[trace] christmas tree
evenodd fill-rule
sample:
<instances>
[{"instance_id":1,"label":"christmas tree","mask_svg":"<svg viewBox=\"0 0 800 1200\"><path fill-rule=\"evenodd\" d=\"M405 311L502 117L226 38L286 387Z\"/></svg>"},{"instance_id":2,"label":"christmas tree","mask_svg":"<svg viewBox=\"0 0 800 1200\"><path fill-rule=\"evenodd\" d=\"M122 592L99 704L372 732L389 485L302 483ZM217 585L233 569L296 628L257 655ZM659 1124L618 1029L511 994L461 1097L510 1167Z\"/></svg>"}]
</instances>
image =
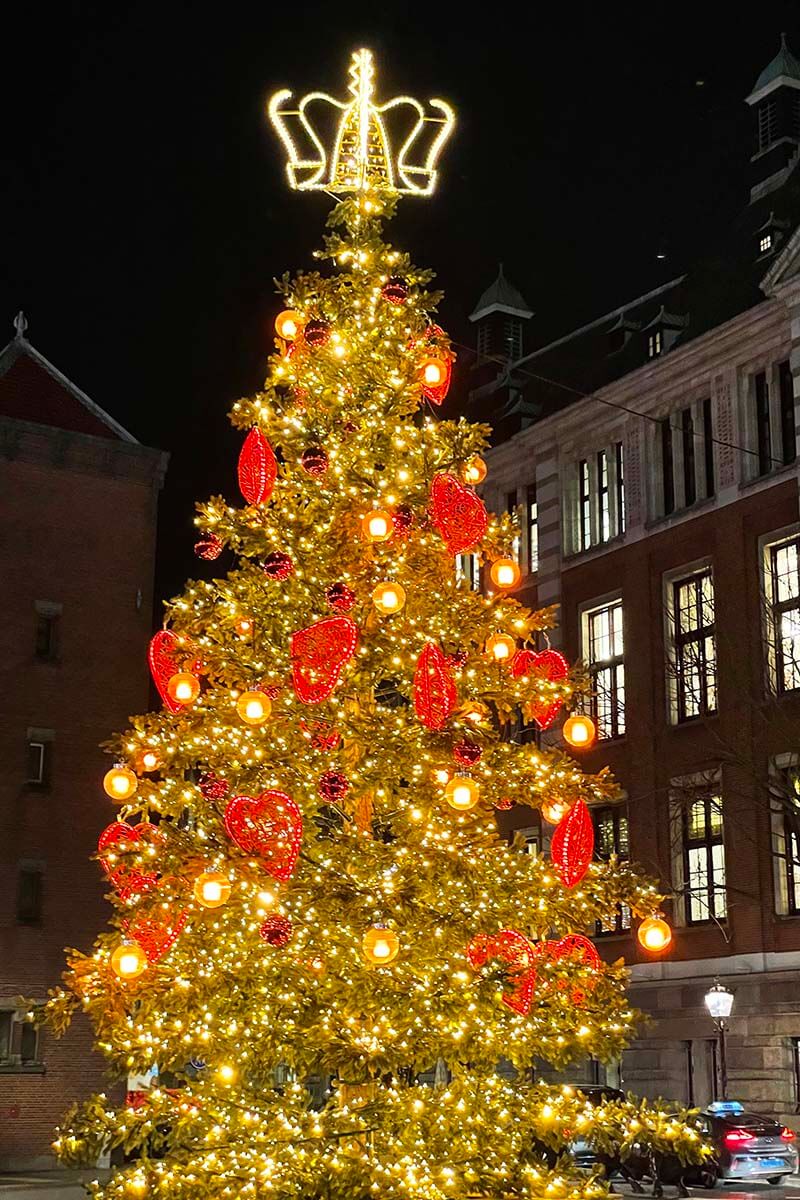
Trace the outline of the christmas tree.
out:
<instances>
[{"instance_id":1,"label":"christmas tree","mask_svg":"<svg viewBox=\"0 0 800 1200\"><path fill-rule=\"evenodd\" d=\"M117 1103L98 1095L70 1113L55 1146L70 1165L121 1147L128 1159L98 1191L103 1197L291 1197L600 1196L607 1183L575 1168L565 1151L578 1135L610 1155L643 1146L697 1160L701 1142L683 1115L631 1101L592 1108L572 1089L536 1083L535 1067L618 1057L635 1027L622 963L605 964L587 934L624 905L643 920L658 913L657 889L625 863L593 863L590 806L617 793L609 774L587 775L562 749L513 741L515 714L545 729L573 707L582 682L556 651L540 645L554 614L529 610L513 599L515 520L490 516L472 485L483 477L488 428L439 418L455 352L435 319L431 277L381 238L399 193L429 191L453 113L439 100L419 122L433 143L421 165L411 166L411 138L393 159L387 125L394 106L375 104L371 57L355 54L332 157L302 158L289 126L305 109L280 92L271 108L289 153L291 182L335 194L321 271L282 279L277 344L262 393L233 407L232 421L244 433L238 471L241 504L214 498L199 507L197 554L208 564L227 552L236 561L225 577L190 583L150 645L150 665L164 708L137 719L112 746L117 760L103 782L120 813L100 837L98 856L112 889L113 920L88 957L71 951L64 986L52 995L45 1014L57 1032L83 1009L115 1078L161 1072L154 1084ZM528 804L557 826L547 856L521 855L500 836L494 810ZM456 557L479 554L487 586L478 593L456 572ZM307 1080L331 1079L324 1096L312 1099ZM438 1063L435 1086L419 1079Z\"/></svg>"}]
</instances>

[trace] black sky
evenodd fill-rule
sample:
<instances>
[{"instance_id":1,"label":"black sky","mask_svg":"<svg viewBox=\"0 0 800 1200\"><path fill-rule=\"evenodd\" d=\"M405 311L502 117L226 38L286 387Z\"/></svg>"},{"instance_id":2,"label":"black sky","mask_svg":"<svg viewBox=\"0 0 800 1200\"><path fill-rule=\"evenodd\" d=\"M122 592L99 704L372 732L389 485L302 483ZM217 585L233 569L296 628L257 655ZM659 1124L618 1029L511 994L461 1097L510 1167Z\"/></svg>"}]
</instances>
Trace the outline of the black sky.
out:
<instances>
[{"instance_id":1,"label":"black sky","mask_svg":"<svg viewBox=\"0 0 800 1200\"><path fill-rule=\"evenodd\" d=\"M329 202L322 196L297 196L285 188L281 152L263 117L264 98L278 86L341 92L349 51L362 43L377 52L384 91L450 98L459 112L458 130L444 157L441 189L432 201L406 200L391 233L423 264L435 267L447 295L441 318L460 341L470 337L465 318L501 260L547 328L568 328L672 277L746 201L751 129L743 99L786 31L800 57L800 1L751 4L524 4L239 3L213 5L30 4L4 16L0 96L4 126L0 156L0 213L4 235L0 293L0 345L19 307L29 316L31 342L141 440L173 454L162 509L159 589L170 593L196 568L191 554L193 499L220 490L233 498L238 441L225 420L230 401L259 387L271 341L275 274L309 264Z\"/></svg>"}]
</instances>

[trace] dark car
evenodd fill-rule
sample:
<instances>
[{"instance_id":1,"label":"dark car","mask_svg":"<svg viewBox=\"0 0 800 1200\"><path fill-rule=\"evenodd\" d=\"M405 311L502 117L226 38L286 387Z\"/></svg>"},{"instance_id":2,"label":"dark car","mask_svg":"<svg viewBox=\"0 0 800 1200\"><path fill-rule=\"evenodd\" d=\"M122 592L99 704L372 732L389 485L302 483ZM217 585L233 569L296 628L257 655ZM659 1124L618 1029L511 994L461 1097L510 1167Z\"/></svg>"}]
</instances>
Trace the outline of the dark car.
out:
<instances>
[{"instance_id":1,"label":"dark car","mask_svg":"<svg viewBox=\"0 0 800 1200\"><path fill-rule=\"evenodd\" d=\"M724 1181L748 1181L763 1180L776 1186L787 1176L797 1172L798 1160L795 1132L773 1118L749 1112L738 1101L721 1101L711 1104L702 1116L706 1126L706 1133L714 1147L718 1178Z\"/></svg>"}]
</instances>

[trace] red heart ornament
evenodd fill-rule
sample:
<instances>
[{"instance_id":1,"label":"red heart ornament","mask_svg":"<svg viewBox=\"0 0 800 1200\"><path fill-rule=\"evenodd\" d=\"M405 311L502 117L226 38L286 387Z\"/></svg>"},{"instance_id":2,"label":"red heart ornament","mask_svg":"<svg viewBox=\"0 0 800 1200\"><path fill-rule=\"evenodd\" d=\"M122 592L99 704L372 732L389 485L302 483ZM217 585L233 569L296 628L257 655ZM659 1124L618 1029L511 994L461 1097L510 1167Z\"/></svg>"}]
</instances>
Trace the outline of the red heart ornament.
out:
<instances>
[{"instance_id":1,"label":"red heart ornament","mask_svg":"<svg viewBox=\"0 0 800 1200\"><path fill-rule=\"evenodd\" d=\"M290 878L295 868L302 838L303 820L299 807L285 792L267 789L256 798L243 795L233 797L225 808L224 825L229 838L246 854L260 859L268 872L277 880L285 881Z\"/></svg>"},{"instance_id":2,"label":"red heart ornament","mask_svg":"<svg viewBox=\"0 0 800 1200\"><path fill-rule=\"evenodd\" d=\"M430 514L432 522L441 535L450 554L457 555L473 548L485 535L488 525L488 517L484 504L472 489L464 485L454 476L447 473L440 473L435 476L430 489Z\"/></svg>"},{"instance_id":3,"label":"red heart ornament","mask_svg":"<svg viewBox=\"0 0 800 1200\"><path fill-rule=\"evenodd\" d=\"M450 663L439 646L428 642L420 653L413 681L413 692L415 711L418 718L425 727L434 730L440 730L457 704L457 693Z\"/></svg>"},{"instance_id":4,"label":"red heart ornament","mask_svg":"<svg viewBox=\"0 0 800 1200\"><path fill-rule=\"evenodd\" d=\"M330 698L340 678L342 670L354 655L358 641L358 627L350 617L336 616L323 619L293 634L291 638L291 653L294 689L299 699L306 704L318 704Z\"/></svg>"},{"instance_id":5,"label":"red heart ornament","mask_svg":"<svg viewBox=\"0 0 800 1200\"><path fill-rule=\"evenodd\" d=\"M524 935L514 930L502 930L494 935L479 934L472 938L467 948L467 959L474 971L479 971L490 959L498 959L509 967L509 973L514 977L514 987L502 995L503 1002L514 1011L524 1016L529 1013L536 981L535 959L537 951Z\"/></svg>"},{"instance_id":6,"label":"red heart ornament","mask_svg":"<svg viewBox=\"0 0 800 1200\"><path fill-rule=\"evenodd\" d=\"M123 922L123 926L128 936L140 944L149 963L157 963L167 955L177 941L188 919L188 910L182 909L174 916L166 909L161 916L143 917L131 922Z\"/></svg>"},{"instance_id":7,"label":"red heart ornament","mask_svg":"<svg viewBox=\"0 0 800 1200\"><path fill-rule=\"evenodd\" d=\"M559 941L543 941L536 946L537 957L548 958L557 962L568 958L578 965L588 967L593 973L600 970L602 961L594 944L583 935L574 933L563 936ZM579 1005L586 999L583 987L572 987L571 998L573 1003ZM592 991L597 980L591 978L583 984ZM556 981L560 990L568 989L569 984L563 981ZM547 990L550 985L549 981L542 983L543 990Z\"/></svg>"},{"instance_id":8,"label":"red heart ornament","mask_svg":"<svg viewBox=\"0 0 800 1200\"><path fill-rule=\"evenodd\" d=\"M127 899L134 895L147 893L156 885L158 878L157 872L144 870L124 862L113 863L103 855L116 849L125 844L131 848L135 848L137 843L141 843L142 848L157 841L160 836L158 827L148 822L133 826L125 822L113 822L103 831L98 841L98 850L102 866L111 883L122 899Z\"/></svg>"},{"instance_id":9,"label":"red heart ornament","mask_svg":"<svg viewBox=\"0 0 800 1200\"><path fill-rule=\"evenodd\" d=\"M521 649L516 652L511 661L510 670L512 677L516 679L530 677L537 681L557 683L567 680L569 672L569 665L565 657L559 652L552 649L536 652L529 649ZM545 696L526 702L526 709L542 730L549 728L556 718L564 701L558 697L551 699Z\"/></svg>"},{"instance_id":10,"label":"red heart ornament","mask_svg":"<svg viewBox=\"0 0 800 1200\"><path fill-rule=\"evenodd\" d=\"M243 444L239 457L237 470L239 486L244 499L250 504L257 505L266 501L271 496L277 476L277 460L269 442L257 427L252 427Z\"/></svg>"},{"instance_id":11,"label":"red heart ornament","mask_svg":"<svg viewBox=\"0 0 800 1200\"><path fill-rule=\"evenodd\" d=\"M183 710L183 705L170 697L167 691L167 685L170 678L181 670L182 653L178 636L171 630L159 630L149 642L148 659L151 675L164 705L171 713L177 713Z\"/></svg>"},{"instance_id":12,"label":"red heart ornament","mask_svg":"<svg viewBox=\"0 0 800 1200\"><path fill-rule=\"evenodd\" d=\"M594 848L594 830L589 809L580 796L559 822L552 837L550 852L552 862L559 877L568 888L572 888L583 879L591 862Z\"/></svg>"}]
</instances>

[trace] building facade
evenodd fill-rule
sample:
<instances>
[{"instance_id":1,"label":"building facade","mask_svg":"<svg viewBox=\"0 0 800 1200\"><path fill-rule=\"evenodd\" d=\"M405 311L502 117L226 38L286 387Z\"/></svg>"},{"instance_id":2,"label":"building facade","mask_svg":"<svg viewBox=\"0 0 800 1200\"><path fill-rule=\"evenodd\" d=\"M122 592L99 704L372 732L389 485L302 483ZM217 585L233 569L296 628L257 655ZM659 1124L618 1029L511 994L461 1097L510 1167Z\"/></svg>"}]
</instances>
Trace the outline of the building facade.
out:
<instances>
[{"instance_id":1,"label":"building facade","mask_svg":"<svg viewBox=\"0 0 800 1200\"><path fill-rule=\"evenodd\" d=\"M66 946L88 951L108 916L100 870L93 860L99 833L114 815L100 782L107 764L99 744L149 702L146 648L151 629L157 500L166 465L166 454L143 446L59 372L28 342L21 313L14 338L0 354L0 509L4 518L0 541L0 671L4 681L0 694L0 1035L0 1171L54 1165L50 1150L54 1128L71 1102L103 1087L103 1063L92 1054L89 1026L80 1018L61 1042L24 1021L20 997L39 1002L59 980Z\"/></svg>"},{"instance_id":2,"label":"building facade","mask_svg":"<svg viewBox=\"0 0 800 1200\"><path fill-rule=\"evenodd\" d=\"M631 998L649 1019L613 1077L638 1094L702 1105L720 1094L718 1041L702 997L717 976L735 995L728 1039L729 1095L796 1126L800 1107L800 519L796 430L800 427L800 65L784 43L748 98L755 119L751 202L708 261L566 335L514 357L480 333L471 409L484 419L499 418L500 435L489 454L485 496L493 508L520 513L521 600L535 606L558 605L560 625L555 643L587 665L598 741L580 757L587 770L609 765L622 786L619 802L594 812L597 853L633 859L661 881L675 940L659 961L639 948L629 914L621 910L613 928L594 931L604 956L631 963ZM549 839L527 808L510 813L509 833L537 850ZM518 292L505 317L521 327L508 344L536 339L536 321ZM479 328L498 294L489 288L473 316Z\"/></svg>"}]
</instances>

